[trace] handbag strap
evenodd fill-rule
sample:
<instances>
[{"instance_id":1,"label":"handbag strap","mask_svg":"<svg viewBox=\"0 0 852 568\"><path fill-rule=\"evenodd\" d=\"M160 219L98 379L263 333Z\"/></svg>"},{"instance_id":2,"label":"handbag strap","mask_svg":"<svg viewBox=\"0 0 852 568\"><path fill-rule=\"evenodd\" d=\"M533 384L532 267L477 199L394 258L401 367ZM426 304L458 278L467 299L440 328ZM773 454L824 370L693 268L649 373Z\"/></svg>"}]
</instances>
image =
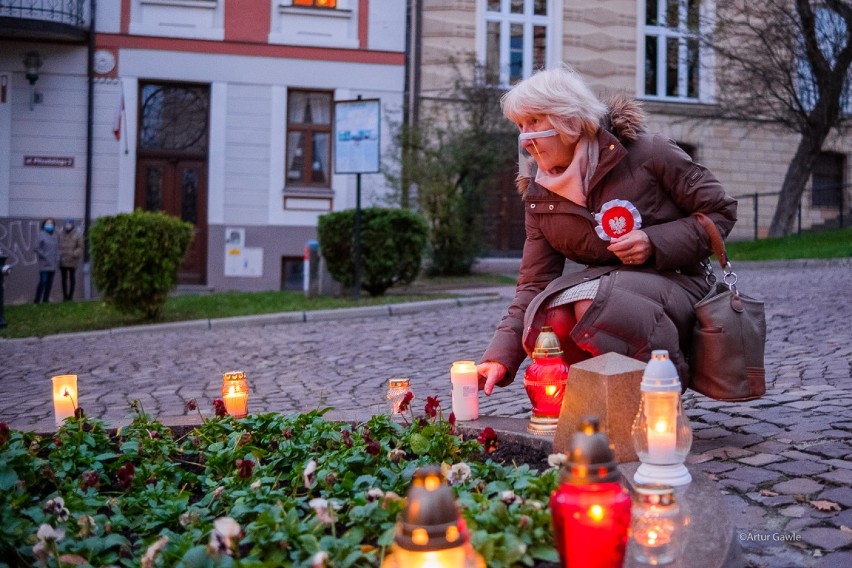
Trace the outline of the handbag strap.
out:
<instances>
[{"instance_id":1,"label":"handbag strap","mask_svg":"<svg viewBox=\"0 0 852 568\"><path fill-rule=\"evenodd\" d=\"M717 258L724 273L723 280L730 290L736 292L737 275L733 271L733 269L726 251L724 241L715 223L705 214L701 212L692 213L692 215L706 231L710 239L711 246L714 254ZM716 280L712 270L712 266L708 261L706 265L708 283L712 284Z\"/></svg>"}]
</instances>

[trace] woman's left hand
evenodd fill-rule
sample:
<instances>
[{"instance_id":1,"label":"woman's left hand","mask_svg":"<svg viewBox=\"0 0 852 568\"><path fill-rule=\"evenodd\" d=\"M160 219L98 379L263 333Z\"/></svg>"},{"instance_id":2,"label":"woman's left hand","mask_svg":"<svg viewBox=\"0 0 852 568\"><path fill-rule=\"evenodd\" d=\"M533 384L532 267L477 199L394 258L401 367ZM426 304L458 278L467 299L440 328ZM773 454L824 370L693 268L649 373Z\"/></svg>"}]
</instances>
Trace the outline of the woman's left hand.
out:
<instances>
[{"instance_id":1,"label":"woman's left hand","mask_svg":"<svg viewBox=\"0 0 852 568\"><path fill-rule=\"evenodd\" d=\"M607 249L612 252L626 265L639 265L643 264L650 258L653 253L653 247L647 234L641 230L634 230L621 237L613 238Z\"/></svg>"}]
</instances>

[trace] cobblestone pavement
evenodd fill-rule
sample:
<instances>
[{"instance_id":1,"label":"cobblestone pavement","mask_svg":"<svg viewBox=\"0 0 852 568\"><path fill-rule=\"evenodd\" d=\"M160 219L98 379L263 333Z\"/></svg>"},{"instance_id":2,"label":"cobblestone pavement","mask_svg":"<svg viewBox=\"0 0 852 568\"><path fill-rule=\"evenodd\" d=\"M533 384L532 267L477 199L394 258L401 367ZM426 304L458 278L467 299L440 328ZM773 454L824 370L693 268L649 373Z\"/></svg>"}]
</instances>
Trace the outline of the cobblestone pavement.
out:
<instances>
[{"instance_id":1,"label":"cobblestone pavement","mask_svg":"<svg viewBox=\"0 0 852 568\"><path fill-rule=\"evenodd\" d=\"M139 399L148 413L164 417L186 415L185 403L194 397L207 410L218 395L223 371L245 369L252 385L250 411L294 412L327 405L342 411L380 410L388 377L408 375L419 398L434 394L449 402L449 367L454 360L479 358L512 292L503 287L503 297L492 302L402 315L260 326L185 330L157 328L131 333L69 335L47 339L0 340L0 419L17 428L50 431L53 427L49 376L75 372L79 377L80 403L89 415L115 422L127 418L130 400ZM763 399L746 403L722 403L689 393L684 400L695 435L690 460L714 479L724 494L750 566L787 567L852 567L852 285L852 258L829 263L817 261L757 264L739 267L740 291L765 299L768 325L767 367L768 393ZM480 403L482 414L528 417L529 403L519 379Z\"/></svg>"}]
</instances>

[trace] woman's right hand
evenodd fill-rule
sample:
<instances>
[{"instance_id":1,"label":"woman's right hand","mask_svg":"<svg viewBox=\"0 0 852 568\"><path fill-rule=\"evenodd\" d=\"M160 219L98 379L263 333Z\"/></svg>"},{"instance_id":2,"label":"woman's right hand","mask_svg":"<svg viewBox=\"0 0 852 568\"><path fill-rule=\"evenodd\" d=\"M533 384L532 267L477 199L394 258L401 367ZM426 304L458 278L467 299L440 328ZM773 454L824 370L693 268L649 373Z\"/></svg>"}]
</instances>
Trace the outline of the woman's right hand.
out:
<instances>
[{"instance_id":1,"label":"woman's right hand","mask_svg":"<svg viewBox=\"0 0 852 568\"><path fill-rule=\"evenodd\" d=\"M503 364L493 361L487 361L477 365L477 370L479 382L479 389L485 391L483 392L490 397L496 384L506 376L507 369Z\"/></svg>"}]
</instances>

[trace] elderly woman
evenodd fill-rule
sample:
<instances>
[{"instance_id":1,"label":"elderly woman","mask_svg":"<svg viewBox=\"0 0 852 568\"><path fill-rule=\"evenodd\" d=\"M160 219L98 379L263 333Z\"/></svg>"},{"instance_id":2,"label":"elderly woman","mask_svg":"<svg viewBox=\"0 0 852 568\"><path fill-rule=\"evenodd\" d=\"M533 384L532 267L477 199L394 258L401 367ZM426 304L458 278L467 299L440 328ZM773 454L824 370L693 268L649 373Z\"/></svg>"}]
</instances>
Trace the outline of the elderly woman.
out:
<instances>
[{"instance_id":1,"label":"elderly woman","mask_svg":"<svg viewBox=\"0 0 852 568\"><path fill-rule=\"evenodd\" d=\"M550 325L559 336L567 364L612 351L647 362L653 349L667 349L684 385L688 384L688 354L695 317L693 307L709 290L702 263L711 253L709 237L691 213L704 212L726 236L736 222L736 201L727 195L713 174L692 159L670 139L645 132L645 117L637 103L622 96L604 105L577 74L567 67L541 71L513 87L502 99L503 113L520 129L519 144L531 157L528 175L522 159L518 185L524 203L526 238L515 297L477 367L482 390L489 396L495 386L509 385L544 325ZM586 266L583 270L563 275L566 259Z\"/></svg>"}]
</instances>

